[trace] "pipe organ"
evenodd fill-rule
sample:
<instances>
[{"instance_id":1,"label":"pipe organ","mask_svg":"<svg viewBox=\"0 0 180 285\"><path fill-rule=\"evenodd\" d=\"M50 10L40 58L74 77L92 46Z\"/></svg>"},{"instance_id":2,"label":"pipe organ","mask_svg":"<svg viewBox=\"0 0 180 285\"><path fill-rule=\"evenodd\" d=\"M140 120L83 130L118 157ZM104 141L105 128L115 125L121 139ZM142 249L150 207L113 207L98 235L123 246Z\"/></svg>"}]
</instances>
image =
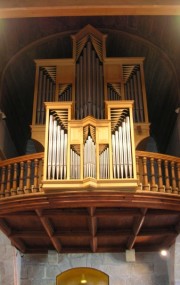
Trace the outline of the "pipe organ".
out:
<instances>
[{"instance_id":1,"label":"pipe organ","mask_svg":"<svg viewBox=\"0 0 180 285\"><path fill-rule=\"evenodd\" d=\"M85 187L104 188L106 184L112 183L111 187L117 188L120 184L126 187L130 183L134 188L136 184L135 157L133 128L132 101L105 101L106 119L97 119L91 116L78 120L72 118L72 110L73 106L72 102L53 102L46 102L46 126L45 169L44 186L46 190L50 187L66 188L76 184L79 187Z\"/></svg>"},{"instance_id":2,"label":"pipe organ","mask_svg":"<svg viewBox=\"0 0 180 285\"><path fill-rule=\"evenodd\" d=\"M114 58L106 57L106 36L89 25L72 36L73 48L71 58L36 60L36 75L32 129L32 137L42 143L45 147L44 182L45 188L54 187L52 183L65 188L73 184L84 187L98 187L106 188L109 182L116 187L130 183L135 186L136 177L134 153L135 145L149 134L143 67L143 58ZM46 128L44 126L46 120Z\"/></svg>"}]
</instances>

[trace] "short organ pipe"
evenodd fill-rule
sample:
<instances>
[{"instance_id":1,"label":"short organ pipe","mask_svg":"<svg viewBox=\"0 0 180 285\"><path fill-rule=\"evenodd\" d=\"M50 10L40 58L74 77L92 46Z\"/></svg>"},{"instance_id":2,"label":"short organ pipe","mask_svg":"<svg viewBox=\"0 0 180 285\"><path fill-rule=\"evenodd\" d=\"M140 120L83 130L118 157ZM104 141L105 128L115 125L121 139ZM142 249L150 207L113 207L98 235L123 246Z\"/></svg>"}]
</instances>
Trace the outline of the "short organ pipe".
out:
<instances>
[{"instance_id":1,"label":"short organ pipe","mask_svg":"<svg viewBox=\"0 0 180 285\"><path fill-rule=\"evenodd\" d=\"M90 135L88 135L88 137L84 145L84 178L88 177L92 177L95 178L96 176L96 148L95 144L92 139Z\"/></svg>"}]
</instances>

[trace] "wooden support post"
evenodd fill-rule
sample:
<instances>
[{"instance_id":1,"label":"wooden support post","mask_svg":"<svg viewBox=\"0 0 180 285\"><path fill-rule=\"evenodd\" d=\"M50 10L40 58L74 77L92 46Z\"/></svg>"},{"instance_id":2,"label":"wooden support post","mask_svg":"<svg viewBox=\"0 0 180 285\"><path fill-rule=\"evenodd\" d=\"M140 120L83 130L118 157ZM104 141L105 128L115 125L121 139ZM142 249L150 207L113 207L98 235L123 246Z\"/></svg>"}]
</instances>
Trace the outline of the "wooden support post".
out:
<instances>
[{"instance_id":1,"label":"wooden support post","mask_svg":"<svg viewBox=\"0 0 180 285\"><path fill-rule=\"evenodd\" d=\"M1 190L0 197L4 197L5 195L5 181L6 171L6 167L4 166L2 167L1 178Z\"/></svg>"},{"instance_id":2,"label":"wooden support post","mask_svg":"<svg viewBox=\"0 0 180 285\"><path fill-rule=\"evenodd\" d=\"M31 180L31 162L32 161L28 160L26 166L27 164L27 168L26 183L26 191L25 189L26 193L30 193L31 191L30 178Z\"/></svg>"},{"instance_id":3,"label":"wooden support post","mask_svg":"<svg viewBox=\"0 0 180 285\"><path fill-rule=\"evenodd\" d=\"M168 163L169 165L168 160L166 160L164 161L165 171L165 189L167 193L171 193L172 191L172 187L170 185L169 173L168 168Z\"/></svg>"},{"instance_id":4,"label":"wooden support post","mask_svg":"<svg viewBox=\"0 0 180 285\"><path fill-rule=\"evenodd\" d=\"M18 194L23 194L24 192L24 162L20 162L20 174L19 185Z\"/></svg>"},{"instance_id":5,"label":"wooden support post","mask_svg":"<svg viewBox=\"0 0 180 285\"><path fill-rule=\"evenodd\" d=\"M5 196L10 196L11 182L11 165L10 163L7 167L7 181L5 191Z\"/></svg>"},{"instance_id":6,"label":"wooden support post","mask_svg":"<svg viewBox=\"0 0 180 285\"><path fill-rule=\"evenodd\" d=\"M155 167L154 162L154 158L152 158L150 159L151 169L151 191L157 191L158 189L155 179L155 174L154 165Z\"/></svg>"},{"instance_id":7,"label":"wooden support post","mask_svg":"<svg viewBox=\"0 0 180 285\"><path fill-rule=\"evenodd\" d=\"M178 194L178 190L176 182L175 171L174 167L175 167L174 161L172 161L171 164L171 168L172 182L172 191L174 194Z\"/></svg>"},{"instance_id":8,"label":"wooden support post","mask_svg":"<svg viewBox=\"0 0 180 285\"><path fill-rule=\"evenodd\" d=\"M158 170L158 191L161 192L165 192L165 188L163 184L162 175L162 160L160 159L157 160Z\"/></svg>"},{"instance_id":9,"label":"wooden support post","mask_svg":"<svg viewBox=\"0 0 180 285\"><path fill-rule=\"evenodd\" d=\"M150 188L148 182L147 167L147 158L145 157L143 157L143 190L147 191L151 189Z\"/></svg>"},{"instance_id":10,"label":"wooden support post","mask_svg":"<svg viewBox=\"0 0 180 285\"><path fill-rule=\"evenodd\" d=\"M17 193L17 184L18 170L18 164L16 163L14 163L14 169L13 178L13 182L11 191L12 195L16 195Z\"/></svg>"},{"instance_id":11,"label":"wooden support post","mask_svg":"<svg viewBox=\"0 0 180 285\"><path fill-rule=\"evenodd\" d=\"M178 181L178 192L180 195L180 163L177 163L177 167Z\"/></svg>"},{"instance_id":12,"label":"wooden support post","mask_svg":"<svg viewBox=\"0 0 180 285\"><path fill-rule=\"evenodd\" d=\"M40 160L36 159L34 161L34 185L33 192L39 192L39 185L38 181L39 175L38 176L39 165L39 161Z\"/></svg>"}]
</instances>

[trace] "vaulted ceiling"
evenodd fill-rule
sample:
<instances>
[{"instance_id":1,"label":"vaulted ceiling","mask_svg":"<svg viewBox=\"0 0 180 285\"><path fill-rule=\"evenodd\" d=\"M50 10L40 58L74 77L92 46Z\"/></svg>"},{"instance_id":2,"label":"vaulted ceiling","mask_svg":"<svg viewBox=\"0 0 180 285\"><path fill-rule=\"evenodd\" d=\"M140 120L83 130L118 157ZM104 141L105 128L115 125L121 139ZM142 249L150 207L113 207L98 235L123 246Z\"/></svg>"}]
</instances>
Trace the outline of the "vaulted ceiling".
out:
<instances>
[{"instance_id":1,"label":"vaulted ceiling","mask_svg":"<svg viewBox=\"0 0 180 285\"><path fill-rule=\"evenodd\" d=\"M1 108L7 116L7 123L13 139L20 154L24 154L27 141L30 136L30 128L33 104L33 95L35 71L35 66L34 59L45 58L59 58L63 57L67 58L72 56L72 43L70 35L74 34L86 25L90 24L107 35L107 56L114 57L145 57L144 63L149 119L151 126L151 134L157 142L159 152L165 152L171 136L177 115L175 111L180 105L180 59L179 55L180 45L180 17L175 12L168 12L164 10L159 10L159 16L153 11L153 1L149 1L151 9L148 16L144 11L137 16L135 10L130 11L126 14L121 14L119 5L119 15L114 12L109 11L106 16L96 16L95 10L88 14L82 10L81 15L74 13L74 17L66 12L64 17L62 12L57 15L54 11L51 18L47 11L44 15L49 17L42 17L43 10L37 10L37 17L35 13L31 19L31 14L27 14L28 9L12 9L10 15L10 8L4 9L4 15L2 8L6 8L2 0L0 7L0 15L2 19L0 21L0 73L1 79L0 92L0 100ZM117 0L109 8L115 7ZM178 4L170 8L172 9L175 7L179 9ZM16 15L17 11L21 11L20 16ZM9 1L9 8L13 1ZM17 2L19 7L22 1ZM180 9L176 12L180 15ZM139 9L143 7L139 4ZM168 2L167 4L164 9L168 7ZM104 8L108 8L107 4ZM86 11L89 11L86 6Z\"/></svg>"}]
</instances>

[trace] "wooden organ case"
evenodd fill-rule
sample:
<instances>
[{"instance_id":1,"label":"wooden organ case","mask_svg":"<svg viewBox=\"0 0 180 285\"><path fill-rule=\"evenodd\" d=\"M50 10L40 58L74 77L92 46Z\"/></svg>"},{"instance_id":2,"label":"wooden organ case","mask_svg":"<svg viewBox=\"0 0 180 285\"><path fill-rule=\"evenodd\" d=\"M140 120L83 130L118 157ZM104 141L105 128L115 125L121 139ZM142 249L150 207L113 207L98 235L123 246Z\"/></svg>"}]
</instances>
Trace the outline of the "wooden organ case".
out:
<instances>
[{"instance_id":1,"label":"wooden organ case","mask_svg":"<svg viewBox=\"0 0 180 285\"><path fill-rule=\"evenodd\" d=\"M135 155L135 146L143 139L149 136L149 124L148 120L143 68L143 58L112 58L106 57L106 36L89 25L72 37L73 43L73 57L69 59L36 60L36 77L32 129L32 138L40 142L45 148L44 172L43 187L45 191L56 189L69 189L74 190L78 188L93 189L121 189L131 190L137 187Z\"/></svg>"}]
</instances>

